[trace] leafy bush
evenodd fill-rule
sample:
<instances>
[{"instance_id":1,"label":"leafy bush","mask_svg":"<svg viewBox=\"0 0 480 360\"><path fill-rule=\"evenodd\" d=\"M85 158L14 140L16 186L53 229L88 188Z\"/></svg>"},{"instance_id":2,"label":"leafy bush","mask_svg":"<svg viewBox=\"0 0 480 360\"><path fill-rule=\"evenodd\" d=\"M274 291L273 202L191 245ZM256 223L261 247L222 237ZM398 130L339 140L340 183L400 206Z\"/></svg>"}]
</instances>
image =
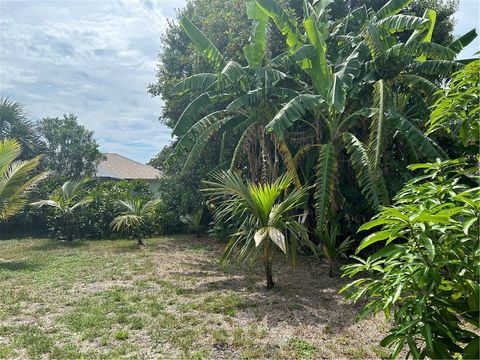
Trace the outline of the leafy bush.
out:
<instances>
[{"instance_id":1,"label":"leafy bush","mask_svg":"<svg viewBox=\"0 0 480 360\"><path fill-rule=\"evenodd\" d=\"M122 235L112 231L110 225L117 213L115 202L119 200L128 200L134 198L138 198L145 202L153 199L153 195L148 184L141 180L134 180L112 181L96 180L88 183L78 193L79 197L88 197L93 199L89 206L76 209L74 222L70 224L73 237L101 239L117 237ZM30 235L43 236L49 233L55 235L63 225L57 214L50 212L46 208L35 209L26 209L15 218L9 227L2 227L2 230L21 229L26 229ZM30 198L33 202L48 198L53 193L60 187L63 181L61 178L51 177L42 182L38 188L33 191ZM160 204L153 220L146 224L145 232L147 236L158 234L162 232L161 224L164 218ZM12 235L22 235L17 233Z\"/></svg>"},{"instance_id":2,"label":"leafy bush","mask_svg":"<svg viewBox=\"0 0 480 360\"><path fill-rule=\"evenodd\" d=\"M364 297L370 300L359 316L363 318L369 314L384 311L386 315L394 312L394 325L380 344L392 347L391 354L394 359L407 344L414 359L427 357L447 359L460 356L464 359L479 358L479 337L472 330L479 327L479 294L480 258L479 241L480 189L472 173L477 169L465 169L466 162L459 160L411 165L410 170L422 169L424 174L410 181L396 197L394 206L384 208L374 219L360 227L359 231L365 231L381 226L381 228L364 238L358 248L357 252L383 240L386 246L364 260L355 256L357 262L343 267L344 276L358 277L340 291L348 293L347 297L356 301Z\"/></svg>"},{"instance_id":3,"label":"leafy bush","mask_svg":"<svg viewBox=\"0 0 480 360\"><path fill-rule=\"evenodd\" d=\"M89 204L94 200L90 196L82 194L82 189L90 179L85 177L83 180L75 181L68 181L63 184L61 188L56 190L48 199L40 200L31 204L33 206L40 208L45 207L50 208L50 215L54 222L54 226L53 229L57 237L64 238L68 241L72 241L75 235L76 213L83 207Z\"/></svg>"},{"instance_id":4,"label":"leafy bush","mask_svg":"<svg viewBox=\"0 0 480 360\"><path fill-rule=\"evenodd\" d=\"M148 201L153 199L153 195L148 185L145 181L139 180L107 181L99 180L87 190L88 195L94 199L91 205L87 208L82 209L78 215L77 220L78 232L83 237L100 239L113 237L117 235L110 227L111 223L116 216L117 210L116 201L126 201L133 198L137 198L143 201ZM148 224L147 233L149 235L160 232L157 221Z\"/></svg>"}]
</instances>

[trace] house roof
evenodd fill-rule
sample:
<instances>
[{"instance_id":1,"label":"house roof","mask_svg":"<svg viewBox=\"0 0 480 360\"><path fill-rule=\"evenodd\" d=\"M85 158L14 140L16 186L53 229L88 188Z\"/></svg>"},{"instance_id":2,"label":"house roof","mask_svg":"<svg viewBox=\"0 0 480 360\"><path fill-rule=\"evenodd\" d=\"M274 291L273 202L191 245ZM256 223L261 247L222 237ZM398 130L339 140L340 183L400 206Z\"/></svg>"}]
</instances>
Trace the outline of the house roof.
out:
<instances>
[{"instance_id":1,"label":"house roof","mask_svg":"<svg viewBox=\"0 0 480 360\"><path fill-rule=\"evenodd\" d=\"M142 164L116 153L104 153L105 159L101 161L97 168L96 177L119 179L123 179L127 180L132 179L139 179L150 180L157 179L160 175L160 171L151 166Z\"/></svg>"}]
</instances>

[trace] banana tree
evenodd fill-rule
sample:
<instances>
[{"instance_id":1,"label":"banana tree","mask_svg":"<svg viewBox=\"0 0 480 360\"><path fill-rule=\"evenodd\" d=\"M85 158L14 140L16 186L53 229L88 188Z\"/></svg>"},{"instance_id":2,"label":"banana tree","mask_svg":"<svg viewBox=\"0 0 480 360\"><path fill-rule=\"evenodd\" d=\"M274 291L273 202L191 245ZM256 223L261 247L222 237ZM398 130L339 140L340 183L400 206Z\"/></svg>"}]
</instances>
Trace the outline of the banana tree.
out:
<instances>
[{"instance_id":1,"label":"banana tree","mask_svg":"<svg viewBox=\"0 0 480 360\"><path fill-rule=\"evenodd\" d=\"M283 137L265 136L265 127L282 104L296 96L301 86L284 72L273 68L269 58L267 42L268 18L254 2L247 2L247 14L254 23L250 43L243 48L247 66L243 66L233 61L227 61L210 40L205 37L197 27L186 18L181 19L180 24L195 46L211 63L216 72L196 74L185 79L178 83L173 90L178 96L193 91L201 93L185 109L173 130L173 134L179 137L172 156L185 156L184 169L186 169L199 158L210 139L214 137L221 138L223 146L220 153L219 165L232 169L240 166L242 156L246 155L250 179L265 182L270 179L275 179L279 172L279 159L284 147ZM295 177L295 182L298 187L300 182Z\"/></svg>"},{"instance_id":2,"label":"banana tree","mask_svg":"<svg viewBox=\"0 0 480 360\"><path fill-rule=\"evenodd\" d=\"M314 249L308 238L308 234L300 219L302 215L298 215L299 210L305 206L307 195L306 188L292 189L293 179L289 174L280 176L273 182L262 183L258 184L250 182L245 183L240 174L230 172L220 171L212 174L212 181L205 181L205 187L204 192L212 196L212 202L218 203L214 215L217 221L229 221L233 219L240 223L239 229L230 239L224 253L224 258L228 258L234 255L243 259L253 259L261 257L264 267L268 290L274 286L272 267L275 249L281 250L290 261L295 264L297 248L301 245L307 245Z\"/></svg>"},{"instance_id":3,"label":"banana tree","mask_svg":"<svg viewBox=\"0 0 480 360\"><path fill-rule=\"evenodd\" d=\"M316 170L315 192L317 232L325 231L327 211L338 208L341 195L339 188L340 171L344 152L348 155L362 193L373 209L389 202L389 196L382 174L382 155L385 149L387 128L393 129L406 139L415 151L430 159L446 157L441 149L408 119L406 111L413 98L410 93L418 90L425 102L437 89L434 83L422 75L447 74L464 65L453 60L460 46L443 47L430 41L435 21L435 12L428 10L423 17L397 14L408 4L408 0L391 0L376 12L363 6L353 11L344 19L334 24L329 23L327 7L330 1L314 1L313 5L305 1L304 10L305 17L301 24L273 0L257 0L257 6L272 19L285 37L288 48L288 57L300 67L310 78L311 85L282 107L266 127L267 132L280 136L307 121L321 132ZM395 35L404 31L413 31L407 43L401 43Z\"/></svg>"},{"instance_id":4,"label":"banana tree","mask_svg":"<svg viewBox=\"0 0 480 360\"><path fill-rule=\"evenodd\" d=\"M65 237L68 242L73 241L75 216L76 212L82 207L86 206L94 200L91 196L82 196L82 191L84 187L90 180L89 178L85 178L77 181L68 181L64 183L60 189L52 194L49 199L42 200L29 204L32 206L39 208L45 206L50 208L54 214L59 225L58 231Z\"/></svg>"}]
</instances>

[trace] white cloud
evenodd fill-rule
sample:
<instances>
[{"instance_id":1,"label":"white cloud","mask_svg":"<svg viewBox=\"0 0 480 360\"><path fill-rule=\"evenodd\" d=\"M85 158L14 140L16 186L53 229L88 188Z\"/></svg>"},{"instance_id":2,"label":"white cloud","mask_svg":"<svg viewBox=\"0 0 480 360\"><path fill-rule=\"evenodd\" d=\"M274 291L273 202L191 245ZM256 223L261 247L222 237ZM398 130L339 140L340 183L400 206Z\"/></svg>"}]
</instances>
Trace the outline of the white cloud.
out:
<instances>
[{"instance_id":1,"label":"white cloud","mask_svg":"<svg viewBox=\"0 0 480 360\"><path fill-rule=\"evenodd\" d=\"M82 124L94 131L103 151L118 151L137 160L145 162L170 141L170 131L158 122L162 104L158 98L152 99L146 91L147 84L154 81L155 62L160 46L160 37L167 25L167 19L161 7L172 2L138 0L106 1L1 1L0 39L1 43L0 64L0 90L3 96L8 96L23 103L33 118L48 116L60 116L64 113L75 113Z\"/></svg>"}]
</instances>

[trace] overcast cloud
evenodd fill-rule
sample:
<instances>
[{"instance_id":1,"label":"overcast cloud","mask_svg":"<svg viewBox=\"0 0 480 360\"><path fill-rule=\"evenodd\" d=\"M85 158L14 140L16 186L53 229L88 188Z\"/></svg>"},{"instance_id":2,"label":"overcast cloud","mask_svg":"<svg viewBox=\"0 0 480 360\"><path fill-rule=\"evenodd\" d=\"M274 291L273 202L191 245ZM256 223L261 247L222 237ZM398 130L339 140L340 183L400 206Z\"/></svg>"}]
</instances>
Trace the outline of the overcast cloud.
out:
<instances>
[{"instance_id":1,"label":"overcast cloud","mask_svg":"<svg viewBox=\"0 0 480 360\"><path fill-rule=\"evenodd\" d=\"M170 141L170 130L159 123L158 119L161 109L161 99L151 97L146 91L147 84L154 81L156 60L160 46L160 37L166 27L168 17L174 17L174 8L182 7L186 1L163 0L49 1L0 0L0 94L22 102L33 120L47 116L60 116L65 113L75 113L82 124L94 131L103 152L116 152L145 163ZM461 0L456 33L460 34L474 27L479 28L480 0ZM479 41L462 52L462 56L469 57L479 50Z\"/></svg>"}]
</instances>

